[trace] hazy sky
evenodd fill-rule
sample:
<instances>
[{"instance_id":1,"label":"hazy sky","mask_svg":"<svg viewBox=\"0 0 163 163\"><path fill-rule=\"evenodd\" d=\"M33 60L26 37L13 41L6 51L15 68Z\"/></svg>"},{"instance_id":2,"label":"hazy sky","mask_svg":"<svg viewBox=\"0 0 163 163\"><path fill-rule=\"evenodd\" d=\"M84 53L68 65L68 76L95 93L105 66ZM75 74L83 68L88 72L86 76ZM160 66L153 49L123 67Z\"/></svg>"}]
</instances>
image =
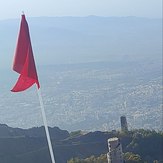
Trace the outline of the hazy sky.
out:
<instances>
[{"instance_id":1,"label":"hazy sky","mask_svg":"<svg viewBox=\"0 0 163 163\"><path fill-rule=\"evenodd\" d=\"M16 18L20 18L19 17L23 10L25 12L27 16L33 17L42 16L86 16L90 15L105 16L135 16L144 17L161 18L162 16L162 0L0 0L0 19Z\"/></svg>"}]
</instances>

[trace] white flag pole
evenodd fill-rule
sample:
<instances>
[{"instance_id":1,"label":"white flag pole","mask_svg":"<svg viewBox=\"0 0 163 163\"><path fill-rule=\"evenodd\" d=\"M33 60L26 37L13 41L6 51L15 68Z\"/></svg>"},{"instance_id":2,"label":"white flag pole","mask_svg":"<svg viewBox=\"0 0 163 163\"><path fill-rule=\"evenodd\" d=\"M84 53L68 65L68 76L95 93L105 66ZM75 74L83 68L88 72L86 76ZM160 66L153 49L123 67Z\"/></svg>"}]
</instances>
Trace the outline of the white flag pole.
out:
<instances>
[{"instance_id":1,"label":"white flag pole","mask_svg":"<svg viewBox=\"0 0 163 163\"><path fill-rule=\"evenodd\" d=\"M37 91L39 98L41 110L43 121L45 129L47 140L50 153L52 163L55 163L54 155L52 147L52 145L49 132L48 128L47 121L45 113L45 111L42 98L41 94L41 90L39 89L37 89Z\"/></svg>"}]
</instances>

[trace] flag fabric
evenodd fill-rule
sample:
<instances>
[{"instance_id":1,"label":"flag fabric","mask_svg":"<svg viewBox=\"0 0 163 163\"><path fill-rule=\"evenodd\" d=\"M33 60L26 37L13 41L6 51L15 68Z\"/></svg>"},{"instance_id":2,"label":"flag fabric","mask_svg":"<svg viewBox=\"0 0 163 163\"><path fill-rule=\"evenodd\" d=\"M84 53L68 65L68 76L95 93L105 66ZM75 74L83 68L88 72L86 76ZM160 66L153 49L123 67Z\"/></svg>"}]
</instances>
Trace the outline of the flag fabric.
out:
<instances>
[{"instance_id":1,"label":"flag fabric","mask_svg":"<svg viewBox=\"0 0 163 163\"><path fill-rule=\"evenodd\" d=\"M32 48L29 31L28 24L26 20L25 16L23 13L21 20L20 30L19 32L17 44L14 59L13 66L13 70L20 74L20 75L15 85L11 91L14 92L18 92L23 91L27 89L36 83L39 90L40 87L37 74L34 58Z\"/></svg>"}]
</instances>

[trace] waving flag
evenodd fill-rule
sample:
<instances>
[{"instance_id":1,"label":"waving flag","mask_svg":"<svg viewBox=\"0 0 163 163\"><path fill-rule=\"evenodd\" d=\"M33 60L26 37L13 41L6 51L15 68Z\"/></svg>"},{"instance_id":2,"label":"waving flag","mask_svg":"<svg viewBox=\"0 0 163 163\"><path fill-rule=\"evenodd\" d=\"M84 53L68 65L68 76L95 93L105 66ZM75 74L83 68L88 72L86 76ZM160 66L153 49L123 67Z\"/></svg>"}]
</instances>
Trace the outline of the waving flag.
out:
<instances>
[{"instance_id":1,"label":"waving flag","mask_svg":"<svg viewBox=\"0 0 163 163\"><path fill-rule=\"evenodd\" d=\"M20 74L19 78L18 78L17 82L11 91L14 92L18 92L23 91L27 89L36 83L39 90L40 87L37 74L35 63L33 55L32 47L30 37L28 25L24 13L22 16L20 28L17 44L16 50L14 58L13 66L13 70Z\"/></svg>"},{"instance_id":2,"label":"waving flag","mask_svg":"<svg viewBox=\"0 0 163 163\"><path fill-rule=\"evenodd\" d=\"M39 98L41 111L46 133L48 145L52 163L55 163L55 160L52 145L49 132L46 118L45 111L41 94L40 87L36 70L31 43L30 38L28 25L24 15L23 13L22 17L20 29L18 39L16 50L14 58L13 66L13 70L20 74L19 78L18 78L17 82L11 91L16 92L24 91L25 90L32 86L32 85L36 83L38 88L37 90Z\"/></svg>"}]
</instances>

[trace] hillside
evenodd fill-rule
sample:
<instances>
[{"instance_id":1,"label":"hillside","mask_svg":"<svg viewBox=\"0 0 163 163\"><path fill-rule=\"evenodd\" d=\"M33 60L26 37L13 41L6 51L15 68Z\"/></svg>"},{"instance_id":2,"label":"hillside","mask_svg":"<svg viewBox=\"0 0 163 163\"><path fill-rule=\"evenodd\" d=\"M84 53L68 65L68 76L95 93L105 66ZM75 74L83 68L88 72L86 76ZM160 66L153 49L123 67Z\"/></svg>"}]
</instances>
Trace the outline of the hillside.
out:
<instances>
[{"instance_id":1,"label":"hillside","mask_svg":"<svg viewBox=\"0 0 163 163\"><path fill-rule=\"evenodd\" d=\"M161 53L162 49L161 38L162 26L161 19L153 19L134 17L107 17L90 16L86 17L37 17L31 18L27 17L29 24L33 48L36 60L39 65L56 64L78 63L87 62L104 61L123 60L132 60L152 58L160 58ZM10 19L6 20L0 21L0 32L1 36L0 40L1 44L0 51L4 54L2 59L2 63L1 67L6 66L10 66L12 60L19 28L20 19Z\"/></svg>"},{"instance_id":2,"label":"hillside","mask_svg":"<svg viewBox=\"0 0 163 163\"><path fill-rule=\"evenodd\" d=\"M68 134L68 132L57 129L56 131L54 127L53 135L51 131L52 142L57 163L66 163L66 161L76 157L81 158L85 158L89 157L93 155L97 157L102 154L106 154L108 150L107 145L107 139L115 136L119 137L122 143L123 148L123 152L130 152L135 153L140 155L143 160L151 161L156 160L162 160L163 134L148 130L138 130L130 131L126 134L117 132L116 133L108 132L101 132L97 131L83 134L82 132L76 132ZM4 163L20 163L33 163L37 162L42 163L50 163L50 157L48 151L46 140L42 133L34 134L37 130L42 130L42 128L36 128L23 130L19 130L9 127L5 125L0 125L0 134L1 132L0 141L0 160ZM14 135L11 135L6 132L7 131L13 131ZM58 136L62 134L62 138L60 137Z\"/></svg>"}]
</instances>

